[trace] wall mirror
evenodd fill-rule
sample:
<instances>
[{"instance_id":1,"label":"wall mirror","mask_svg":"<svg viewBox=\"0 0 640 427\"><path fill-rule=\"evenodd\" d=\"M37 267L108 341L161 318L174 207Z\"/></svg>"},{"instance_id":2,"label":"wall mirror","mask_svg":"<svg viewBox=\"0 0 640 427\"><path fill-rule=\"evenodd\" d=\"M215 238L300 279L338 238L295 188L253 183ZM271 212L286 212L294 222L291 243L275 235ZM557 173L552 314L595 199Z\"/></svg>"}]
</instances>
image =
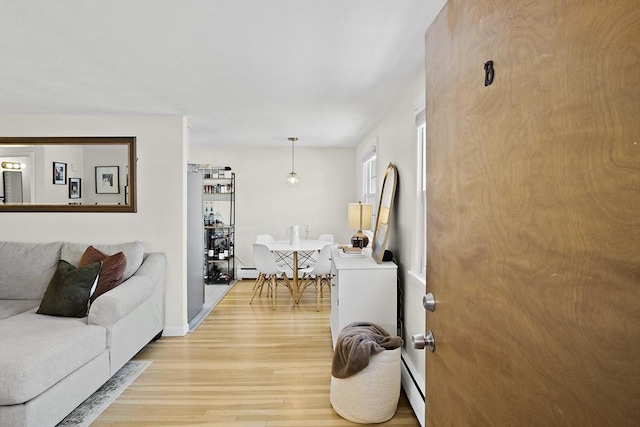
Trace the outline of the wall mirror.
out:
<instances>
[{"instance_id":1,"label":"wall mirror","mask_svg":"<svg viewBox=\"0 0 640 427\"><path fill-rule=\"evenodd\" d=\"M0 212L136 212L136 137L0 137L0 165L1 169L0 198Z\"/></svg>"},{"instance_id":2,"label":"wall mirror","mask_svg":"<svg viewBox=\"0 0 640 427\"><path fill-rule=\"evenodd\" d=\"M398 175L396 166L390 162L384 175L381 190L377 218L374 233L372 247L372 257L379 265L382 261L385 249L388 241L390 230L389 222L391 217L395 196Z\"/></svg>"}]
</instances>

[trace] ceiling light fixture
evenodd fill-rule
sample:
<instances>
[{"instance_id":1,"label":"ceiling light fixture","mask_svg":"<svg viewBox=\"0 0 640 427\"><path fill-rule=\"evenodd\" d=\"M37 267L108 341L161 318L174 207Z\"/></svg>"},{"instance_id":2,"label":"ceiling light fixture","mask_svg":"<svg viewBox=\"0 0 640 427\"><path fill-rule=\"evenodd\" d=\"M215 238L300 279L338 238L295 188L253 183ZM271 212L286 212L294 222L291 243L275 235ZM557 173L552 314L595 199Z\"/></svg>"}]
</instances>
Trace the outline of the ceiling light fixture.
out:
<instances>
[{"instance_id":1,"label":"ceiling light fixture","mask_svg":"<svg viewBox=\"0 0 640 427\"><path fill-rule=\"evenodd\" d=\"M299 178L297 174L295 173L294 164L294 142L298 140L298 138L296 137L289 137L288 140L291 141L291 155L292 169L287 178L287 183L291 185L295 185L299 182Z\"/></svg>"}]
</instances>

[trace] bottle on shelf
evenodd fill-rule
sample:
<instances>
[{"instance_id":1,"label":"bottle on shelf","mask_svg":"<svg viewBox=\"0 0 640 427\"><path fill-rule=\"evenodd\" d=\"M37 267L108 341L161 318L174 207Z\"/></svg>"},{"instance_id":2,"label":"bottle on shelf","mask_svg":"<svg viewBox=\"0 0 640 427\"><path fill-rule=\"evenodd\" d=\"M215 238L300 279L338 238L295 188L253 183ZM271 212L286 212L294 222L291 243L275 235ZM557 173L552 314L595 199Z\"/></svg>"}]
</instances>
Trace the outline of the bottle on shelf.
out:
<instances>
[{"instance_id":1,"label":"bottle on shelf","mask_svg":"<svg viewBox=\"0 0 640 427\"><path fill-rule=\"evenodd\" d=\"M220 251L218 234L214 232L211 230L209 233L209 258L213 260L218 260Z\"/></svg>"},{"instance_id":2,"label":"bottle on shelf","mask_svg":"<svg viewBox=\"0 0 640 427\"><path fill-rule=\"evenodd\" d=\"M228 259L229 257L229 238L228 234L226 235L224 235L222 239L222 249L223 259Z\"/></svg>"}]
</instances>

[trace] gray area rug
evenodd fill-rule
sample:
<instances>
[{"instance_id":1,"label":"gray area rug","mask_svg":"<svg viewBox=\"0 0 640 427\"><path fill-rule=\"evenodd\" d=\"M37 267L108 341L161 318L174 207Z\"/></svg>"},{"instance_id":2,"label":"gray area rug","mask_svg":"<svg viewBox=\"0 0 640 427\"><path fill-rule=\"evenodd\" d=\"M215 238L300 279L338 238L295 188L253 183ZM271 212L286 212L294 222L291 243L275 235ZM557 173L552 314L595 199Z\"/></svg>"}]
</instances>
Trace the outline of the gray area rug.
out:
<instances>
[{"instance_id":1,"label":"gray area rug","mask_svg":"<svg viewBox=\"0 0 640 427\"><path fill-rule=\"evenodd\" d=\"M84 426L88 426L149 366L153 361L129 361L118 371L101 387L91 396L81 404L63 420L58 425L58 427Z\"/></svg>"}]
</instances>

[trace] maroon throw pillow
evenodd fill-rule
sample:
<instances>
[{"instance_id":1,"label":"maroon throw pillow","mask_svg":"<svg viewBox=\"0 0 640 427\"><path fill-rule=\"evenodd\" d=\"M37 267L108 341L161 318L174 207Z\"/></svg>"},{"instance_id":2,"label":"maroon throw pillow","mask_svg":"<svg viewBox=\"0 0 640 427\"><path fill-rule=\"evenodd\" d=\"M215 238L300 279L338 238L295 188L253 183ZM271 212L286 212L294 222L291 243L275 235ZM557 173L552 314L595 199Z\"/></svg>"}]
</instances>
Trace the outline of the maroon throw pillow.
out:
<instances>
[{"instance_id":1,"label":"maroon throw pillow","mask_svg":"<svg viewBox=\"0 0 640 427\"><path fill-rule=\"evenodd\" d=\"M126 258L123 252L119 252L113 255L107 255L90 245L81 257L78 267L82 267L97 261L102 261L102 267L99 274L97 286L90 298L91 303L98 297L121 284L123 280L123 276L127 263Z\"/></svg>"}]
</instances>

